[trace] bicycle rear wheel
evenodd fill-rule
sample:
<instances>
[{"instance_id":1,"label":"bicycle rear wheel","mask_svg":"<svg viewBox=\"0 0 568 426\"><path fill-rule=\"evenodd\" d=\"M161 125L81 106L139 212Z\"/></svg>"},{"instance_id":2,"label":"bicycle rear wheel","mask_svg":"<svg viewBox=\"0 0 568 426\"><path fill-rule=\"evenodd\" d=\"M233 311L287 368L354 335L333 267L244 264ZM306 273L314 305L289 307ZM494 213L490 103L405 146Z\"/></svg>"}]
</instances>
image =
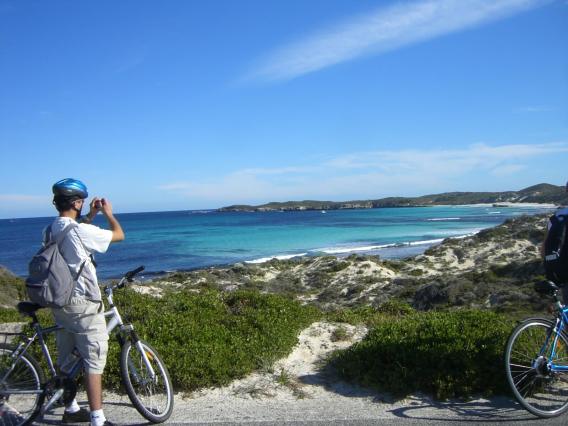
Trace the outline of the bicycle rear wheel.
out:
<instances>
[{"instance_id":1,"label":"bicycle rear wheel","mask_svg":"<svg viewBox=\"0 0 568 426\"><path fill-rule=\"evenodd\" d=\"M16 348L5 345L0 345L0 425L15 425L19 426L31 424L39 413L45 397L42 386L45 380L43 370L32 356L26 353L15 359L11 356Z\"/></svg>"},{"instance_id":2,"label":"bicycle rear wheel","mask_svg":"<svg viewBox=\"0 0 568 426\"><path fill-rule=\"evenodd\" d=\"M142 354L138 346L127 340L122 348L120 365L122 379L129 397L133 404L142 416L154 423L160 423L166 421L171 415L173 408L173 390L167 369L156 351L148 344L143 341L138 341L154 372L153 379Z\"/></svg>"},{"instance_id":3,"label":"bicycle rear wheel","mask_svg":"<svg viewBox=\"0 0 568 426\"><path fill-rule=\"evenodd\" d=\"M507 378L515 397L522 406L534 415L541 417L553 417L561 414L568 410L568 371L555 371L550 367L551 363L556 367L568 367L568 339L563 333L558 334L554 331L555 323L549 320L537 318L524 321L515 328L509 338L506 346L505 359Z\"/></svg>"}]
</instances>

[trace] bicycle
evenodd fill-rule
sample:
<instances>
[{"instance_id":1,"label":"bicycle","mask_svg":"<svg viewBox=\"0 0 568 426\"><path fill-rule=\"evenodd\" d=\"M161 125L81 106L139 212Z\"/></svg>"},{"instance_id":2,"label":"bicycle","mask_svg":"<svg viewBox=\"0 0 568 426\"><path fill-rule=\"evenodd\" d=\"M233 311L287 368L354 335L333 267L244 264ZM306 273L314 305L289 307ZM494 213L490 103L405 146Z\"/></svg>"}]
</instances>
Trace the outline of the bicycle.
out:
<instances>
[{"instance_id":1,"label":"bicycle","mask_svg":"<svg viewBox=\"0 0 568 426\"><path fill-rule=\"evenodd\" d=\"M535 284L535 289L538 293L555 297L555 318L551 319L543 318L529 318L518 324L511 334L506 345L505 354L505 363L507 379L515 397L523 407L536 416L546 418L560 415L568 410L568 307L563 304L559 295L560 289L553 281L543 281Z\"/></svg>"},{"instance_id":2,"label":"bicycle","mask_svg":"<svg viewBox=\"0 0 568 426\"><path fill-rule=\"evenodd\" d=\"M43 416L54 404L69 404L76 395L76 378L82 369L82 360L76 351L77 358L69 374L65 376L58 374L44 337L60 329L58 325L42 328L35 312L42 306L29 302L20 302L17 306L20 313L31 318L31 333L2 333L6 339L13 339L20 342L16 345L9 343L0 344L0 425L29 425L39 416ZM107 330L109 335L114 332L121 347L120 358L120 370L122 382L133 405L142 416L153 423L161 423L169 418L173 409L173 389L168 371L155 349L138 337L132 324L124 323L120 314L113 302L113 291L122 288L134 280L134 276L144 270L142 266L125 274L117 284L109 283L104 286L104 293L110 307L104 314L107 319ZM39 344L48 368L48 379L40 365L28 350L36 340Z\"/></svg>"}]
</instances>

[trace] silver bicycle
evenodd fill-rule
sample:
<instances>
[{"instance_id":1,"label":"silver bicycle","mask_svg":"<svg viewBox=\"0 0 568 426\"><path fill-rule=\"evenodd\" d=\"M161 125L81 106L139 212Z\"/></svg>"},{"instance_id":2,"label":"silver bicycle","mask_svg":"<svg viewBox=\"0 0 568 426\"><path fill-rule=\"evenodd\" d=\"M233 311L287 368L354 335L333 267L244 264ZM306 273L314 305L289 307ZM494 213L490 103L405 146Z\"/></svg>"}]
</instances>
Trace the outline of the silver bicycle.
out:
<instances>
[{"instance_id":1,"label":"silver bicycle","mask_svg":"<svg viewBox=\"0 0 568 426\"><path fill-rule=\"evenodd\" d=\"M27 425L46 412L56 404L69 404L76 395L76 378L82 369L82 360L76 351L77 358L69 374L65 376L58 374L46 343L45 337L61 328L57 326L43 328L39 322L36 313L42 306L29 302L21 302L17 306L19 312L31 318L31 333L2 333L6 343L0 344L0 425ZM132 324L124 323L120 314L113 302L113 291L122 288L133 280L135 275L141 272L145 267L141 267L126 273L117 284L110 283L102 287L110 308L104 313L107 320L107 332L115 334L121 347L120 358L120 370L122 382L133 405L142 416L151 422L158 423L166 421L172 413L174 402L171 380L166 367L155 349L138 337ZM48 368L48 375L28 350L36 341L39 345Z\"/></svg>"}]
</instances>

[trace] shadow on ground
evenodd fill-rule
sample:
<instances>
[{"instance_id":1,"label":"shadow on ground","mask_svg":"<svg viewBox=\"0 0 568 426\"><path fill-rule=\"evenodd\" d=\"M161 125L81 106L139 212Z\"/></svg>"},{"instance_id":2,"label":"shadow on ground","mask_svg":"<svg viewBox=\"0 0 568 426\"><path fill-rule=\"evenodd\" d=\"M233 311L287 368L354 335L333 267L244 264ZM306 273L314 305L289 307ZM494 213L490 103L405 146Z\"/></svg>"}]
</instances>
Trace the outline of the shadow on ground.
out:
<instances>
[{"instance_id":1,"label":"shadow on ground","mask_svg":"<svg viewBox=\"0 0 568 426\"><path fill-rule=\"evenodd\" d=\"M347 397L366 398L378 403L387 403L393 405L393 409L387 411L399 418L418 420L439 421L488 422L524 422L537 420L536 418L527 412L511 398L502 396L494 397L490 399L481 398L469 401L458 400L438 401L429 396L420 394L401 399L397 399L387 393L380 393L374 390L340 380L331 367L325 367L317 373L298 377L299 382L307 385L324 387L328 391Z\"/></svg>"}]
</instances>

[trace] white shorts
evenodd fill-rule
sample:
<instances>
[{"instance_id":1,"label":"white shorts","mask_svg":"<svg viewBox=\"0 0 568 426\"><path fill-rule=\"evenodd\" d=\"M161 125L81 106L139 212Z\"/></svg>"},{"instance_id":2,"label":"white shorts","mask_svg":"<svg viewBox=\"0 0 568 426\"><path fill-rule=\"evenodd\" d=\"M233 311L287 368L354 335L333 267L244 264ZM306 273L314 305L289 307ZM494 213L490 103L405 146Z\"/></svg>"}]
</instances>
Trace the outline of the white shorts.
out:
<instances>
[{"instance_id":1,"label":"white shorts","mask_svg":"<svg viewBox=\"0 0 568 426\"><path fill-rule=\"evenodd\" d=\"M58 364L62 372L66 373L70 371L75 359L72 353L75 347L83 359L86 374L102 374L105 366L108 349L108 336L104 314L104 308L102 302L95 302L79 297L73 297L69 305L62 308L56 308L52 309L56 324L64 328L57 331Z\"/></svg>"}]
</instances>

